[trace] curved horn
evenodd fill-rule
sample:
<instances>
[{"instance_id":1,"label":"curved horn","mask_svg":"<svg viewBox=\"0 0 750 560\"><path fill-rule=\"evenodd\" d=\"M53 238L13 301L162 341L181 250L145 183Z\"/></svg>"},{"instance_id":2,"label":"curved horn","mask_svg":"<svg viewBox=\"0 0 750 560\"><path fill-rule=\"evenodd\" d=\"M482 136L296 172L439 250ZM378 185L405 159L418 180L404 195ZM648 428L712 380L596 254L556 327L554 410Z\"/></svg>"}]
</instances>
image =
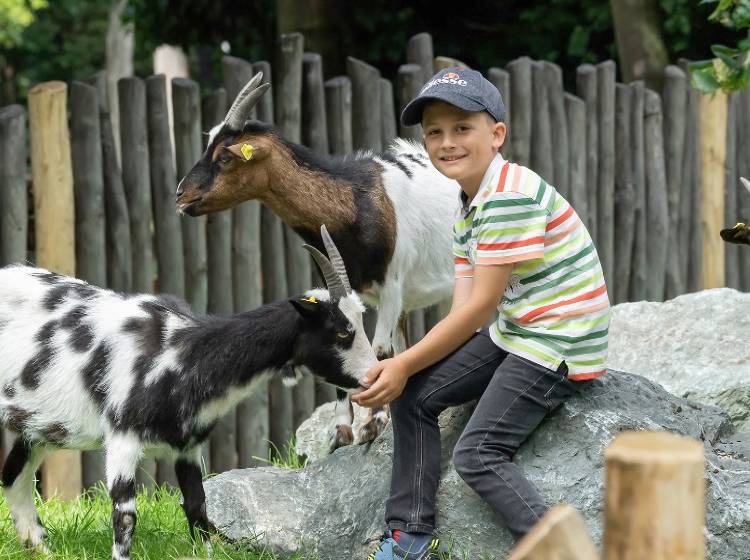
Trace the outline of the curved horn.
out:
<instances>
[{"instance_id":1,"label":"curved horn","mask_svg":"<svg viewBox=\"0 0 750 560\"><path fill-rule=\"evenodd\" d=\"M352 291L350 285L343 260L340 254L326 228L325 225L321 225L321 236L332 266L340 278L345 288L347 296Z\"/></svg>"},{"instance_id":2,"label":"curved horn","mask_svg":"<svg viewBox=\"0 0 750 560\"><path fill-rule=\"evenodd\" d=\"M316 248L307 244L302 245L312 256L318 265L324 277L330 294L332 299L339 299L347 296L346 288L327 257Z\"/></svg>"},{"instance_id":3,"label":"curved horn","mask_svg":"<svg viewBox=\"0 0 750 560\"><path fill-rule=\"evenodd\" d=\"M226 126L233 130L242 131L247 116L258 100L270 86L270 84L260 84L263 77L262 72L258 72L243 88L238 94L229 110L224 120Z\"/></svg>"}]
</instances>

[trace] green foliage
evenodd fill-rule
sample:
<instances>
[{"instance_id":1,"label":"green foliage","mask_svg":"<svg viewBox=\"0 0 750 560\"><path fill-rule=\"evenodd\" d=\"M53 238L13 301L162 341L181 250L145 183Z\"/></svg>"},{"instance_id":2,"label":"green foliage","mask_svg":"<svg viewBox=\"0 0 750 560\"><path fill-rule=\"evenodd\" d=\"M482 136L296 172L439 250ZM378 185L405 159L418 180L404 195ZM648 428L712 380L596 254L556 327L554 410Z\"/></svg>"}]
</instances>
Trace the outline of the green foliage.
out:
<instances>
[{"instance_id":1,"label":"green foliage","mask_svg":"<svg viewBox=\"0 0 750 560\"><path fill-rule=\"evenodd\" d=\"M6 48L10 48L16 45L21 38L24 29L33 23L36 11L47 7L47 0L0 0L0 46Z\"/></svg>"},{"instance_id":2,"label":"green foliage","mask_svg":"<svg viewBox=\"0 0 750 560\"><path fill-rule=\"evenodd\" d=\"M711 49L715 59L703 60L688 65L692 75L692 82L696 88L705 93L711 93L721 90L728 93L744 89L750 80L750 29L738 43L736 47L730 47L720 44L712 44ZM708 19L720 23L726 27L738 31L750 28L750 0L703 0L701 4L717 4Z\"/></svg>"}]
</instances>

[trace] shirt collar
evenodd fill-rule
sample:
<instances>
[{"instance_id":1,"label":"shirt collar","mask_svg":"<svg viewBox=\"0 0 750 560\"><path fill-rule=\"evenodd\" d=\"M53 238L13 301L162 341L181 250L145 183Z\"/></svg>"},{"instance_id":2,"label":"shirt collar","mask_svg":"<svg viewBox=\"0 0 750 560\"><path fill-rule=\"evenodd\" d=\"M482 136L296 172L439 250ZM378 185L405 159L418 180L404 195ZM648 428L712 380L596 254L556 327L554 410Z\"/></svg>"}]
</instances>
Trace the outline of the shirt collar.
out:
<instances>
[{"instance_id":1,"label":"shirt collar","mask_svg":"<svg viewBox=\"0 0 750 560\"><path fill-rule=\"evenodd\" d=\"M480 204L490 193L496 182L494 179L502 167L506 163L499 151L498 151L485 172L481 181L477 193L468 205L468 196L461 188L459 191L459 197L461 206L464 216L468 214L472 209Z\"/></svg>"}]
</instances>

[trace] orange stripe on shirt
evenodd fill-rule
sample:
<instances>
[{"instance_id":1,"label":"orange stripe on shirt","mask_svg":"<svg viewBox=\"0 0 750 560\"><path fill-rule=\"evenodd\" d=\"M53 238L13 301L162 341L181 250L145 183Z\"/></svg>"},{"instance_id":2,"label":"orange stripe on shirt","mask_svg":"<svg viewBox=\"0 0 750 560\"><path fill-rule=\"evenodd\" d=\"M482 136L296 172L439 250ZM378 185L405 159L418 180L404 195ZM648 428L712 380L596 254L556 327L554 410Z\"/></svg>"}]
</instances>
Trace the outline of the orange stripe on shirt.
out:
<instances>
[{"instance_id":1,"label":"orange stripe on shirt","mask_svg":"<svg viewBox=\"0 0 750 560\"><path fill-rule=\"evenodd\" d=\"M602 284L599 288L570 299L560 301L555 303L540 307L528 313L520 318L519 321L527 323L531 321L535 318L553 309L567 305L569 305L590 299L593 299L607 292L606 285Z\"/></svg>"},{"instance_id":2,"label":"orange stripe on shirt","mask_svg":"<svg viewBox=\"0 0 750 560\"><path fill-rule=\"evenodd\" d=\"M469 258L459 257L454 257L454 264L459 265L469 265L470 263L468 259Z\"/></svg>"},{"instance_id":3,"label":"orange stripe on shirt","mask_svg":"<svg viewBox=\"0 0 750 560\"><path fill-rule=\"evenodd\" d=\"M576 230L581 226L581 222L576 222L566 229L550 237L545 239L545 246L553 244Z\"/></svg>"},{"instance_id":4,"label":"orange stripe on shirt","mask_svg":"<svg viewBox=\"0 0 750 560\"><path fill-rule=\"evenodd\" d=\"M609 301L577 309L570 311L557 314L547 315L529 321L522 324L529 324L543 320L555 320L557 321L568 318L586 315L609 307ZM522 323L521 318L516 322Z\"/></svg>"},{"instance_id":5,"label":"orange stripe on shirt","mask_svg":"<svg viewBox=\"0 0 750 560\"><path fill-rule=\"evenodd\" d=\"M506 162L502 169L496 190L496 192L503 192L508 172L509 166L509 162Z\"/></svg>"},{"instance_id":6,"label":"orange stripe on shirt","mask_svg":"<svg viewBox=\"0 0 750 560\"><path fill-rule=\"evenodd\" d=\"M518 241L503 243L499 243L477 244L477 250L491 251L496 250L508 249L543 243L545 239L543 235Z\"/></svg>"},{"instance_id":7,"label":"orange stripe on shirt","mask_svg":"<svg viewBox=\"0 0 750 560\"><path fill-rule=\"evenodd\" d=\"M521 253L506 257L497 257L477 258L476 263L478 265L492 265L505 264L541 258L545 255L543 250L538 251L536 251L525 253Z\"/></svg>"},{"instance_id":8,"label":"orange stripe on shirt","mask_svg":"<svg viewBox=\"0 0 750 560\"><path fill-rule=\"evenodd\" d=\"M549 223L546 227L546 231L550 231L569 218L574 212L572 206L568 206L568 209L560 216L549 222Z\"/></svg>"},{"instance_id":9,"label":"orange stripe on shirt","mask_svg":"<svg viewBox=\"0 0 750 560\"><path fill-rule=\"evenodd\" d=\"M594 372L588 373L575 375L571 375L567 378L572 381L582 381L597 378L602 376L606 373L606 369Z\"/></svg>"}]
</instances>

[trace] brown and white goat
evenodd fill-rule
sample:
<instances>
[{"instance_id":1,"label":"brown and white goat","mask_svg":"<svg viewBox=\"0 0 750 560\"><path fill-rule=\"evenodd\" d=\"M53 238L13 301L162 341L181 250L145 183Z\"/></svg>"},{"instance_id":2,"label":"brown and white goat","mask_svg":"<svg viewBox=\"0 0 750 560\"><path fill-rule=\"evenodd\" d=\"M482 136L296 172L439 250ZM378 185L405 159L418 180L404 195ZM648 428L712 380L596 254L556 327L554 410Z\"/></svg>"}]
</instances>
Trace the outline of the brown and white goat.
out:
<instances>
[{"instance_id":1,"label":"brown and white goat","mask_svg":"<svg viewBox=\"0 0 750 560\"><path fill-rule=\"evenodd\" d=\"M325 223L344 259L352 287L366 303L378 307L378 317L372 345L380 358L405 350L404 330L398 327L402 313L435 303L450 295L453 283L452 228L458 201L459 185L435 171L421 145L397 139L389 150L381 154L364 152L345 157L321 156L300 145L287 141L271 126L255 121L246 121L246 116L269 85L260 83L263 76L259 73L241 90L222 123L211 129L207 151L178 185L177 204L180 211L193 217L232 208L247 200L260 200L310 244L321 249L320 224ZM332 449L352 442L350 405L340 400L337 406L337 428L332 437ZM376 411L362 429L360 441L371 441L381 432L387 421L386 412Z\"/></svg>"},{"instance_id":2,"label":"brown and white goat","mask_svg":"<svg viewBox=\"0 0 750 560\"><path fill-rule=\"evenodd\" d=\"M729 243L750 245L750 228L745 222L739 222L731 228L721 230L720 235L723 240ZM750 181L741 176L740 180L750 194Z\"/></svg>"}]
</instances>

